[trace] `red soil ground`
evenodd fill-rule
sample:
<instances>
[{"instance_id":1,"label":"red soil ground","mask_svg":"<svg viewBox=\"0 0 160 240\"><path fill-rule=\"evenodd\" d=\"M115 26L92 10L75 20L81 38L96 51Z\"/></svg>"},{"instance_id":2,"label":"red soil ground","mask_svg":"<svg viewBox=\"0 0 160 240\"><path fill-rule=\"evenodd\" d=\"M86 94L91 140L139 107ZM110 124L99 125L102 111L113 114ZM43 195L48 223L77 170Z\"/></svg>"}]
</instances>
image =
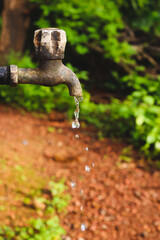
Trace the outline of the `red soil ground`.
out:
<instances>
[{"instance_id":1,"label":"red soil ground","mask_svg":"<svg viewBox=\"0 0 160 240\"><path fill-rule=\"evenodd\" d=\"M160 173L157 168L152 170L143 163L143 160L136 160L134 151L128 163L122 160L122 150L128 146L117 140L104 139L99 140L95 131L91 128L82 128L78 130L71 129L71 124L66 120L62 114L54 112L48 116L42 116L38 117L32 114L13 109L9 107L0 106L0 157L1 161L5 159L7 168L0 169L0 206L7 200L5 211L0 211L0 224L4 223L9 225L18 224L23 224L33 213L23 207L21 201L15 199L15 190L18 185L15 186L14 176L7 174L10 166L13 170L17 163L25 168L30 165L36 173L36 178L28 172L26 185L34 185L37 178L42 178L44 181L53 176L57 178L65 177L72 199L66 216L60 215L61 223L67 231L67 235L63 239L84 240L137 240L141 239L156 240L160 239ZM82 222L86 225L87 229L83 232L79 229ZM86 165L92 169L89 173L84 170ZM76 186L73 190L70 185L71 182L76 182ZM79 134L79 138L75 138L75 134ZM79 210L83 204L84 210ZM83 195L79 194L83 188ZM87 147L90 151L85 151Z\"/></svg>"}]
</instances>

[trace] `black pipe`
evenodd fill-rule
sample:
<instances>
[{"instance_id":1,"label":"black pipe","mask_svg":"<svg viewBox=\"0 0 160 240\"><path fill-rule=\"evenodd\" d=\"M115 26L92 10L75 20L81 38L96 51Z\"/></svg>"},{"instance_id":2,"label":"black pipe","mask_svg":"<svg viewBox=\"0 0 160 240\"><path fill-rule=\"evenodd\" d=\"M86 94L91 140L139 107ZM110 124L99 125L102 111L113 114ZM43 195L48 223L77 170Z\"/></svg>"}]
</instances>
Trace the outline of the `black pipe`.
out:
<instances>
[{"instance_id":1,"label":"black pipe","mask_svg":"<svg viewBox=\"0 0 160 240\"><path fill-rule=\"evenodd\" d=\"M0 85L9 85L10 83L10 68L7 66L3 67L0 67Z\"/></svg>"}]
</instances>

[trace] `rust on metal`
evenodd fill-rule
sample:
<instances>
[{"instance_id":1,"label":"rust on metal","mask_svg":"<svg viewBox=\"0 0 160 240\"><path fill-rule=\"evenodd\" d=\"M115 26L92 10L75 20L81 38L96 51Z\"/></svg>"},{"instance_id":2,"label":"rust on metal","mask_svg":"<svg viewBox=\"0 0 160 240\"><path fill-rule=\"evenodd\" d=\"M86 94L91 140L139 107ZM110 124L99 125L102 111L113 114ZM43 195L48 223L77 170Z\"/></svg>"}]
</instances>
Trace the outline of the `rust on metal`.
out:
<instances>
[{"instance_id":1,"label":"rust on metal","mask_svg":"<svg viewBox=\"0 0 160 240\"><path fill-rule=\"evenodd\" d=\"M64 54L66 42L66 36L65 31L58 29L52 28L54 29L51 28L47 29L40 29L35 31L34 37L34 41L36 55L38 59L43 59L50 60L54 59L57 60L62 59L64 58Z\"/></svg>"},{"instance_id":2,"label":"rust on metal","mask_svg":"<svg viewBox=\"0 0 160 240\"><path fill-rule=\"evenodd\" d=\"M53 86L61 84L65 84L68 86L70 95L73 96L82 96L82 89L79 81L75 74L67 67L62 63L62 60L41 60L40 59L38 68L33 69L31 68L19 68L18 75L18 80L19 84L33 84L47 86Z\"/></svg>"},{"instance_id":3,"label":"rust on metal","mask_svg":"<svg viewBox=\"0 0 160 240\"><path fill-rule=\"evenodd\" d=\"M54 86L60 84L65 84L68 86L70 95L73 96L82 96L82 91L80 83L78 79L74 73L61 62L64 57L64 53L66 44L66 34L64 30L53 28L47 28L45 29L40 29L35 31L34 36L34 42L36 55L39 60L38 68L19 68L15 65L11 65L10 68L4 67L0 67L0 84L6 84L12 86L17 86L17 84L33 84L47 86Z\"/></svg>"},{"instance_id":4,"label":"rust on metal","mask_svg":"<svg viewBox=\"0 0 160 240\"><path fill-rule=\"evenodd\" d=\"M16 87L18 84L18 69L17 65L10 65L10 86L12 87Z\"/></svg>"}]
</instances>

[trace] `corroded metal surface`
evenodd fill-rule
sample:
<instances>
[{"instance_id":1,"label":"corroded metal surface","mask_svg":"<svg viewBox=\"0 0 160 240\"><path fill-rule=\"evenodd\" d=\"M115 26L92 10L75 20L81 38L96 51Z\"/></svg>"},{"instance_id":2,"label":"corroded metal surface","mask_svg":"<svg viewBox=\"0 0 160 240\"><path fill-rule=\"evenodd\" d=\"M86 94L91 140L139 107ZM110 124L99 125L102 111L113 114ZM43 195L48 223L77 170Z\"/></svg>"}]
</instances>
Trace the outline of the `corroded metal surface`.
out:
<instances>
[{"instance_id":1,"label":"corroded metal surface","mask_svg":"<svg viewBox=\"0 0 160 240\"><path fill-rule=\"evenodd\" d=\"M34 41L36 55L38 59L44 59L48 60L53 59L63 59L64 57L64 53L67 40L66 38L66 34L64 30L53 28L49 28L45 29L40 29L35 31L34 36Z\"/></svg>"},{"instance_id":2,"label":"corroded metal surface","mask_svg":"<svg viewBox=\"0 0 160 240\"><path fill-rule=\"evenodd\" d=\"M16 87L18 84L18 69L17 65L10 65L10 86L12 87Z\"/></svg>"},{"instance_id":3,"label":"corroded metal surface","mask_svg":"<svg viewBox=\"0 0 160 240\"><path fill-rule=\"evenodd\" d=\"M17 86L17 84L33 84L47 86L54 86L60 84L65 84L68 86L70 95L73 96L82 96L82 91L80 83L78 79L74 73L62 63L62 59L64 58L64 54L66 42L66 35L65 31L58 29L53 28L41 29L35 31L34 38L34 42L36 54L39 61L39 67L34 69L30 68L19 68L15 65L11 65L10 68L6 67L0 68L0 84L4 84L12 86Z\"/></svg>"},{"instance_id":4,"label":"corroded metal surface","mask_svg":"<svg viewBox=\"0 0 160 240\"><path fill-rule=\"evenodd\" d=\"M54 86L60 84L65 84L68 86L70 95L73 96L82 96L82 91L80 83L78 79L74 73L68 68L63 64L61 60L40 60L38 68L33 69L31 68L20 68L18 72L18 80L19 84L33 84L47 86Z\"/></svg>"}]
</instances>

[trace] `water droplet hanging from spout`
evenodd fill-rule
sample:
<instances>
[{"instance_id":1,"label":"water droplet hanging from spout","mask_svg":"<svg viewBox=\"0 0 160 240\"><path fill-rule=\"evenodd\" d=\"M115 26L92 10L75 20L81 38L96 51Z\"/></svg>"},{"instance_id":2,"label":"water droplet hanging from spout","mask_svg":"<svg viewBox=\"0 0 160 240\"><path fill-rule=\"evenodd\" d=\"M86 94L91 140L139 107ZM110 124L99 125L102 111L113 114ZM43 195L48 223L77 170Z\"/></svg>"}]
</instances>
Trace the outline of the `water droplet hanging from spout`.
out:
<instances>
[{"instance_id":1,"label":"water droplet hanging from spout","mask_svg":"<svg viewBox=\"0 0 160 240\"><path fill-rule=\"evenodd\" d=\"M84 99L81 97L74 97L75 105L76 105L76 109L74 113L75 119L72 123L72 127L73 129L78 128L80 128L79 117L79 113L80 111L79 106L79 102L80 102Z\"/></svg>"}]
</instances>

